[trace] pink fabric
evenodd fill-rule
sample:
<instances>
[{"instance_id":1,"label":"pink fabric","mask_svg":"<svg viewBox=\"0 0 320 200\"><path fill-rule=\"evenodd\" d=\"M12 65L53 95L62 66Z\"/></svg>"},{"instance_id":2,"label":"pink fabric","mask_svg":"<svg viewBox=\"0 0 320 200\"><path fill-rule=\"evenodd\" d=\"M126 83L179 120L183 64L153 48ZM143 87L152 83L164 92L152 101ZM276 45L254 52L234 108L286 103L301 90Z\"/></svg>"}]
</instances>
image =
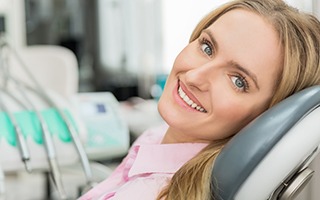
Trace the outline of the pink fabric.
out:
<instances>
[{"instance_id":1,"label":"pink fabric","mask_svg":"<svg viewBox=\"0 0 320 200\"><path fill-rule=\"evenodd\" d=\"M160 144L167 128L167 125L153 129L151 129L142 134L132 146L127 155L119 166L114 171L111 176L81 197L78 200L149 200L154 200L165 185L166 185L176 171L184 164L194 156L207 145L203 143L190 143L168 144Z\"/></svg>"}]
</instances>

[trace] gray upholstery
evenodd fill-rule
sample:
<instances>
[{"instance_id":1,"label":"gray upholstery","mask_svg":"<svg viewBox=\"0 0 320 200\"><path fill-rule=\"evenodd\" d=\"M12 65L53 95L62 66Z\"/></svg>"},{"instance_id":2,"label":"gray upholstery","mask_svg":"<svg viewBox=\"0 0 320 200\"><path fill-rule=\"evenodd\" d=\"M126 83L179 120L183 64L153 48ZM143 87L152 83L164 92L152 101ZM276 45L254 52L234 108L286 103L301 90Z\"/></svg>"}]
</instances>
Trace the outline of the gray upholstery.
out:
<instances>
[{"instance_id":1,"label":"gray upholstery","mask_svg":"<svg viewBox=\"0 0 320 200\"><path fill-rule=\"evenodd\" d=\"M212 189L214 196L219 199L226 200L234 199L235 195L241 186L249 176L250 174L264 157L290 129L298 121L311 111L320 105L320 86L313 86L289 97L261 115L242 130L228 142L215 162L212 175L212 183L214 186Z\"/></svg>"}]
</instances>

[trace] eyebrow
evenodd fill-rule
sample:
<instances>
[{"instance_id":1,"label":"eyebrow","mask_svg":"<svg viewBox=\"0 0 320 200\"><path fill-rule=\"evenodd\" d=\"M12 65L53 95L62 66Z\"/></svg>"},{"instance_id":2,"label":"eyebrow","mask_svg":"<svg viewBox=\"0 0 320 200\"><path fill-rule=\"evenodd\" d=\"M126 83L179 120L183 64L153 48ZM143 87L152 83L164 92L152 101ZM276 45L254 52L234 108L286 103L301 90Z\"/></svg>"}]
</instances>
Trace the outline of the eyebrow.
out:
<instances>
[{"instance_id":1,"label":"eyebrow","mask_svg":"<svg viewBox=\"0 0 320 200\"><path fill-rule=\"evenodd\" d=\"M259 85L258 84L257 78L255 74L251 72L247 69L244 67L243 67L237 63L233 61L230 61L229 64L241 71L251 78L253 81L258 90L260 89Z\"/></svg>"}]
</instances>

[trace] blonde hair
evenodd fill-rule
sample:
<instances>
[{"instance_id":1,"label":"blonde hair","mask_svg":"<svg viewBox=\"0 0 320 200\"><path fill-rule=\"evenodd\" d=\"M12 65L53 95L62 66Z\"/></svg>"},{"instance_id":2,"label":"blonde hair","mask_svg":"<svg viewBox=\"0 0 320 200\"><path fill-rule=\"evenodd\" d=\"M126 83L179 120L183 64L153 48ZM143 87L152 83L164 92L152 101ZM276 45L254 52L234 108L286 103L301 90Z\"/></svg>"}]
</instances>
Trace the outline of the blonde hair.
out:
<instances>
[{"instance_id":1,"label":"blonde hair","mask_svg":"<svg viewBox=\"0 0 320 200\"><path fill-rule=\"evenodd\" d=\"M196 40L204 29L208 27L222 15L231 10L236 9L245 9L253 12L264 18L272 25L278 34L283 50L283 67L281 72L277 78L273 95L270 103L269 108L276 104L287 97L305 88L315 85L320 85L320 22L312 15L300 12L296 9L289 6L281 0L236 0L228 3L211 12L201 20L194 30L190 38L190 42ZM214 141L205 148L196 156L189 161L175 173L168 185L162 190L157 199L178 200L184 200L188 199L197 200L204 200L217 199L211 191L214 186L211 185L211 175L214 161L227 141L228 139L221 141Z\"/></svg>"}]
</instances>

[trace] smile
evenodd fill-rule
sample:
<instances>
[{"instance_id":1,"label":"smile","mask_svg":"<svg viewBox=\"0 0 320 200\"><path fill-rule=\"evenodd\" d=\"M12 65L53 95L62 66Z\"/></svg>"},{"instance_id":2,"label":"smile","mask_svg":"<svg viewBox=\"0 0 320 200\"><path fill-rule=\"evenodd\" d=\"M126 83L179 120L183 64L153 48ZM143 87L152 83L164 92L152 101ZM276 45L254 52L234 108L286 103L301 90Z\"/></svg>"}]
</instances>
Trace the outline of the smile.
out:
<instances>
[{"instance_id":1,"label":"smile","mask_svg":"<svg viewBox=\"0 0 320 200\"><path fill-rule=\"evenodd\" d=\"M198 105L190 99L182 89L181 86L179 86L178 91L178 93L181 99L192 108L204 113L208 112L202 107Z\"/></svg>"}]
</instances>

